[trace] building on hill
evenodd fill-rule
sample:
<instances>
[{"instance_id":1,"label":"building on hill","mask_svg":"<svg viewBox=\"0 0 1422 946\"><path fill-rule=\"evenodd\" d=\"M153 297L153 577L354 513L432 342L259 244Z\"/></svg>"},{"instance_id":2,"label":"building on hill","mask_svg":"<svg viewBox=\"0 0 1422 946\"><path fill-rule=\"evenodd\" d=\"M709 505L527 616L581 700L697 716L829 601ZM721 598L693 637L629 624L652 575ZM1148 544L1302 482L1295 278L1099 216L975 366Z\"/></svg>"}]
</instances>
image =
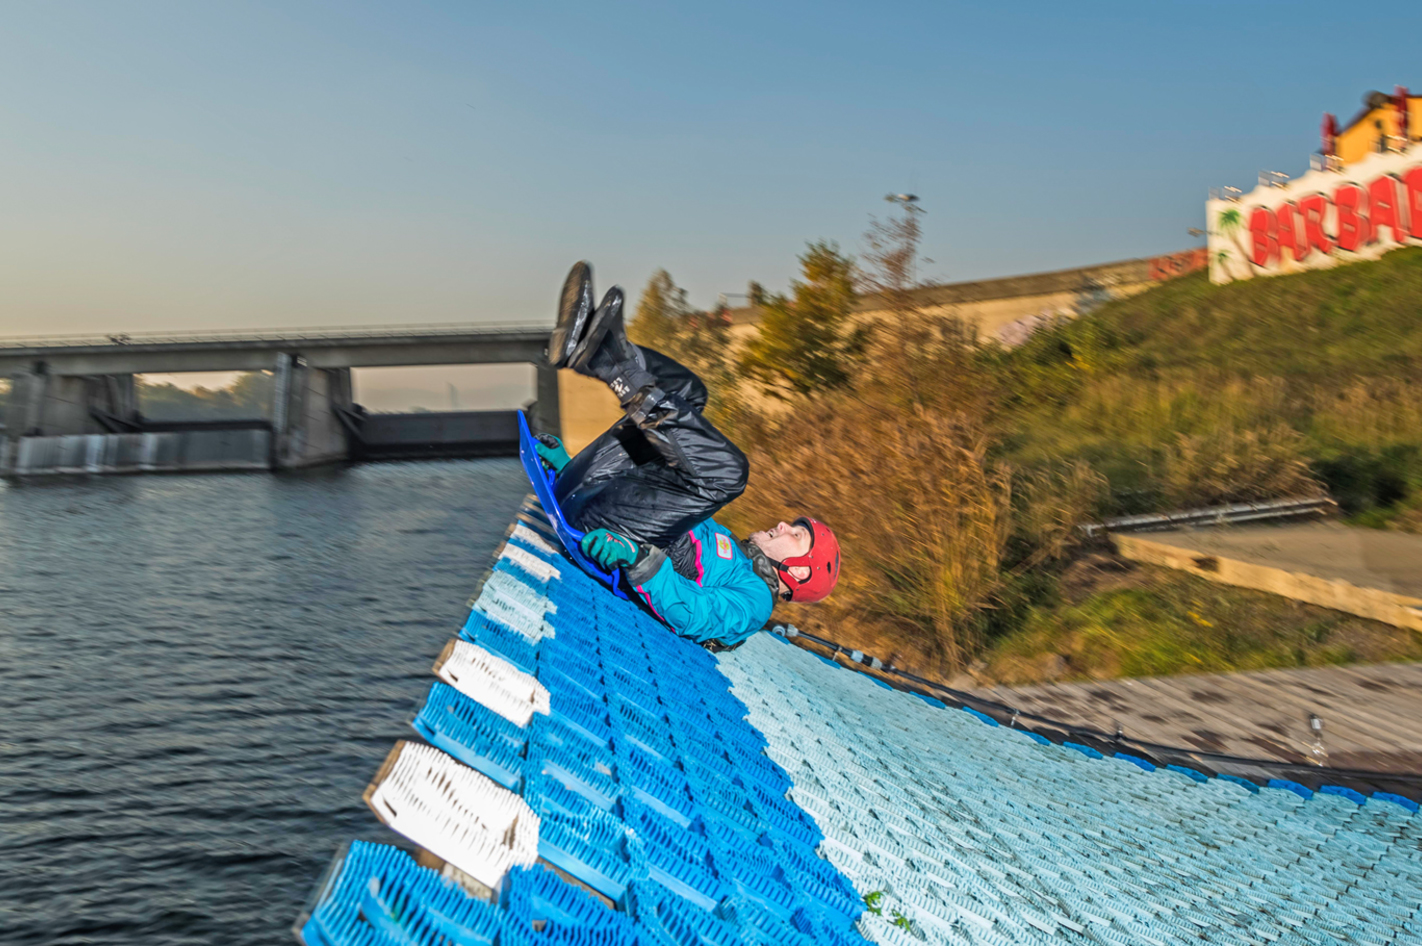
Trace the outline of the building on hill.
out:
<instances>
[{"instance_id":1,"label":"building on hill","mask_svg":"<svg viewBox=\"0 0 1422 946\"><path fill-rule=\"evenodd\" d=\"M1422 140L1422 96L1410 94L1406 87L1398 86L1393 94L1370 90L1363 98L1363 108L1340 130L1333 114L1325 114L1320 155L1333 158L1342 166L1351 165L1373 154L1403 150L1412 143Z\"/></svg>"},{"instance_id":2,"label":"building on hill","mask_svg":"<svg viewBox=\"0 0 1422 946\"><path fill-rule=\"evenodd\" d=\"M1260 172L1258 186L1246 194L1235 188L1213 189L1206 205L1210 278L1215 283L1291 273L1377 258L1397 247L1422 245L1422 99L1399 85L1392 95L1373 91L1364 96L1364 108L1341 131L1333 114L1324 115L1320 151L1312 157L1310 169L1297 178L1271 171Z\"/></svg>"}]
</instances>

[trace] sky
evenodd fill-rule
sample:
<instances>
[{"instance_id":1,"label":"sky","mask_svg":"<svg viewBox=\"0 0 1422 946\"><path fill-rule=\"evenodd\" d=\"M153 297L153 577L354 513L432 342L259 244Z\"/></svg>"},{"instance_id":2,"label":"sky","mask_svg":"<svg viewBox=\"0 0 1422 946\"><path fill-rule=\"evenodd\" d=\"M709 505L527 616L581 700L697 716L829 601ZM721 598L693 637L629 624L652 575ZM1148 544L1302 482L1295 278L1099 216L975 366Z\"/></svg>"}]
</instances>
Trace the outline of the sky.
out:
<instances>
[{"instance_id":1,"label":"sky","mask_svg":"<svg viewBox=\"0 0 1422 946\"><path fill-rule=\"evenodd\" d=\"M954 282L1176 251L1193 245L1209 186L1253 187L1259 170L1304 171L1324 110L1349 119L1367 90L1422 84L1416 51L1422 3L1351 8L1318 2L848 3L501 3L332 0L229 2L4 2L0 78L0 335L441 322L550 322L561 277L576 258L592 260L600 288L617 281L634 296L655 269L665 266L701 307L754 281L784 289L808 240L827 238L856 253L871 215L886 213L885 193L911 190L923 199L927 278Z\"/></svg>"}]
</instances>

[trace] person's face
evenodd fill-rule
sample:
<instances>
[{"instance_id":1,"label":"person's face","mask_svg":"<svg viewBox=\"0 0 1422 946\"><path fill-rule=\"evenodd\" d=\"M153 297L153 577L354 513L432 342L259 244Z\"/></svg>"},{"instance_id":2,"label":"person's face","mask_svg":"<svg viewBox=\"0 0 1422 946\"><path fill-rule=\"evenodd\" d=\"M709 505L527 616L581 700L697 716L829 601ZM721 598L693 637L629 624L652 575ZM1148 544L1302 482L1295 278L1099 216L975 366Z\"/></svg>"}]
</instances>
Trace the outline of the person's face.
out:
<instances>
[{"instance_id":1,"label":"person's face","mask_svg":"<svg viewBox=\"0 0 1422 946\"><path fill-rule=\"evenodd\" d=\"M774 562L782 562L788 559L808 554L812 545L812 538L809 529L803 525L791 524L781 521L772 528L752 533L749 539ZM790 569L791 574L801 581L809 576L810 569L804 566L795 566Z\"/></svg>"}]
</instances>

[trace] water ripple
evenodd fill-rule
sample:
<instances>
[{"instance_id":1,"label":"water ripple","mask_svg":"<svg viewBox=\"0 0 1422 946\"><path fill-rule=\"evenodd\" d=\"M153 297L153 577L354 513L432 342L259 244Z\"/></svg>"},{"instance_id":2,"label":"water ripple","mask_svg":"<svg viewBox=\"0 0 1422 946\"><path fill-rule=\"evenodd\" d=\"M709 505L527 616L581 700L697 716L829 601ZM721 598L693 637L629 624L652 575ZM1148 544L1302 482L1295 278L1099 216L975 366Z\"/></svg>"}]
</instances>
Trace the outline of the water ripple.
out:
<instances>
[{"instance_id":1,"label":"water ripple","mask_svg":"<svg viewBox=\"0 0 1422 946\"><path fill-rule=\"evenodd\" d=\"M516 461L373 465L284 478L259 475L105 478L0 488L0 908L0 939L6 946L268 944L286 941L291 921L339 842L354 837L390 839L361 805L360 792L423 698L433 657L464 616L463 606L528 488Z\"/></svg>"}]
</instances>

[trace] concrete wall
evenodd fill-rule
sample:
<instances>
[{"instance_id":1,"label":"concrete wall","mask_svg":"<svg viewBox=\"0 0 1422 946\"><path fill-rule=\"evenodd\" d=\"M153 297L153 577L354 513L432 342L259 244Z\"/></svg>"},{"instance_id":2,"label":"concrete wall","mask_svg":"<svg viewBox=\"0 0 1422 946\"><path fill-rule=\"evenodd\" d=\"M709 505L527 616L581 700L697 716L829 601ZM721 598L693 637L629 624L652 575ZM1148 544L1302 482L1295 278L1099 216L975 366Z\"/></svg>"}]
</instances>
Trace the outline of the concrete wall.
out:
<instances>
[{"instance_id":1,"label":"concrete wall","mask_svg":"<svg viewBox=\"0 0 1422 946\"><path fill-rule=\"evenodd\" d=\"M359 421L359 441L351 447L358 459L403 459L498 456L517 456L519 448L517 412L513 410L489 410L485 411L432 412L398 414L366 414Z\"/></svg>"},{"instance_id":2,"label":"concrete wall","mask_svg":"<svg viewBox=\"0 0 1422 946\"><path fill-rule=\"evenodd\" d=\"M914 293L914 302L927 314L956 316L977 326L980 336L1015 345L1039 325L1055 318L1072 318L1109 301L1142 292L1164 280L1204 267L1207 258L1197 250L1160 257L1136 259L1064 270L927 287ZM605 385L564 370L559 377L564 442L572 453L582 448L621 416L620 407ZM742 343L756 333L760 311L745 307L730 310L733 337ZM866 296L860 301L857 316L869 322L888 314L880 296Z\"/></svg>"},{"instance_id":3,"label":"concrete wall","mask_svg":"<svg viewBox=\"0 0 1422 946\"><path fill-rule=\"evenodd\" d=\"M954 316L976 325L981 336L996 339L1010 324L1035 317L1074 317L1112 300L1141 292L1155 284L1150 259L1136 259L1113 263L1035 274L930 287L921 290L914 300L926 314ZM881 297L869 296L860 303L859 311L863 317L874 318L887 314Z\"/></svg>"},{"instance_id":4,"label":"concrete wall","mask_svg":"<svg viewBox=\"0 0 1422 946\"><path fill-rule=\"evenodd\" d=\"M266 470L270 468L271 445L269 432L262 428L227 430L124 434L103 434L23 437L0 447L0 475L20 477L62 474L223 471L228 470Z\"/></svg>"},{"instance_id":5,"label":"concrete wall","mask_svg":"<svg viewBox=\"0 0 1422 946\"><path fill-rule=\"evenodd\" d=\"M346 432L335 411L336 406L347 409L353 406L350 368L332 369L312 368L301 356L283 353L277 361L273 413L273 466L279 469L293 469L345 460L349 455Z\"/></svg>"},{"instance_id":6,"label":"concrete wall","mask_svg":"<svg viewBox=\"0 0 1422 946\"><path fill-rule=\"evenodd\" d=\"M97 410L123 421L132 422L137 419L137 398L134 375L69 376L54 375L46 371L31 370L13 373L5 420L6 432L11 438L26 435L53 436L108 432L92 412Z\"/></svg>"},{"instance_id":7,"label":"concrete wall","mask_svg":"<svg viewBox=\"0 0 1422 946\"><path fill-rule=\"evenodd\" d=\"M621 417L622 412L617 399L603 382L578 375L570 370L562 370L558 377L562 437L566 447L571 454L577 453Z\"/></svg>"},{"instance_id":8,"label":"concrete wall","mask_svg":"<svg viewBox=\"0 0 1422 946\"><path fill-rule=\"evenodd\" d=\"M1326 578L1302 572L1253 563L1134 535L1112 535L1111 540L1120 556L1132 560L1179 570L1216 582L1262 591L1422 632L1422 599L1374 588L1361 587L1344 580Z\"/></svg>"},{"instance_id":9,"label":"concrete wall","mask_svg":"<svg viewBox=\"0 0 1422 946\"><path fill-rule=\"evenodd\" d=\"M1000 339L1017 324L1039 318L1074 317L1111 300L1130 296L1177 275L1203 267L1204 259L1192 250L1168 256L1135 259L1056 271L925 287L913 293L913 303L926 314L955 316L975 325L981 337ZM736 335L743 337L753 334L760 315L755 309L747 307L729 311ZM876 294L862 297L857 309L858 318L873 320L889 314L884 299Z\"/></svg>"}]
</instances>

